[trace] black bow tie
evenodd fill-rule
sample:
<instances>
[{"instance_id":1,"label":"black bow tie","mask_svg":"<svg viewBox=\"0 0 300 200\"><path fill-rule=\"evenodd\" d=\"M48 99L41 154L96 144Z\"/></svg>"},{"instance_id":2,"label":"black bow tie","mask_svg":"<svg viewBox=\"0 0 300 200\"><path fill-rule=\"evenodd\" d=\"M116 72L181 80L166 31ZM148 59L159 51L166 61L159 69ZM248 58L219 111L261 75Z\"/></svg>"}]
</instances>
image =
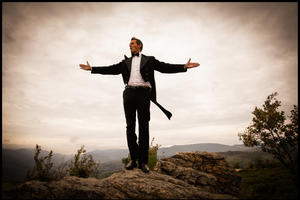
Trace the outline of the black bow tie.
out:
<instances>
[{"instance_id":1,"label":"black bow tie","mask_svg":"<svg viewBox=\"0 0 300 200\"><path fill-rule=\"evenodd\" d=\"M139 56L139 53L132 53L132 57L137 56Z\"/></svg>"}]
</instances>

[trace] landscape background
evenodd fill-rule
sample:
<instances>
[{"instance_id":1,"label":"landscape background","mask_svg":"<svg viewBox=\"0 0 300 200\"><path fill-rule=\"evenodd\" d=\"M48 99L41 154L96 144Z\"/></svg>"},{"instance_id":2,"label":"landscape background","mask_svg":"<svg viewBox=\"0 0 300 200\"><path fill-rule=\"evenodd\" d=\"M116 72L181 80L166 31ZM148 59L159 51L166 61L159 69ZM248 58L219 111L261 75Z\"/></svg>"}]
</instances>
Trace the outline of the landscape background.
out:
<instances>
[{"instance_id":1,"label":"landscape background","mask_svg":"<svg viewBox=\"0 0 300 200\"><path fill-rule=\"evenodd\" d=\"M169 147L158 148L158 159L174 155L179 152L204 151L214 152L224 157L227 162L236 172L242 179L239 197L243 199L297 199L298 195L298 190L292 179L290 172L269 154L263 152L257 148L250 148L243 145L228 145L213 143L200 143L202 144L180 145L176 145ZM33 167L34 163L33 157L34 155L34 149L3 149L2 154L2 199L9 199L11 195L10 191L17 185L23 183L25 179L27 171ZM113 149L109 150L99 150L86 153L92 155L96 162L100 161L100 168L97 175L97 179L102 179L110 176L114 173L124 170L124 165L120 159L128 157L128 150L124 149ZM54 165L53 169L66 164L74 157L75 152L71 155L58 154L54 152L52 159ZM49 152L42 150L40 157L46 156Z\"/></svg>"},{"instance_id":2,"label":"landscape background","mask_svg":"<svg viewBox=\"0 0 300 200\"><path fill-rule=\"evenodd\" d=\"M243 145L228 145L213 143L205 143L201 144L181 145L176 145L168 147L159 148L158 153L158 158L168 157L180 152L200 151L215 152L223 152L222 155L226 155L226 152L236 152L232 155L227 154L229 157L227 159L232 165L239 161L241 167L245 167L251 162L256 160L254 159L265 158L271 158L271 156L264 153L255 148L250 148ZM28 170L33 168L34 162L34 148L30 149L2 149L2 167L3 173L2 180L6 182L15 181L24 181ZM107 174L112 173L116 171L121 171L123 167L122 158L126 158L128 155L128 149L112 149L110 150L98 150L86 153L93 156L93 158L96 162L100 161L102 173ZM54 168L65 162L69 161L74 158L75 152L72 154L60 154L54 152L52 160L54 164ZM45 156L50 152L43 150L39 156Z\"/></svg>"},{"instance_id":3,"label":"landscape background","mask_svg":"<svg viewBox=\"0 0 300 200\"><path fill-rule=\"evenodd\" d=\"M297 199L298 195L298 191L292 180L290 173L276 160L270 154L262 152L259 148L250 148L243 145L227 145L215 143L200 143L202 144L180 145L176 145L169 147L163 147L158 149L158 159L174 155L179 152L203 151L210 152L214 152L224 157L228 164L235 169L238 175L242 177L242 181L239 198L244 199ZM11 195L9 191L17 185L25 181L26 172L33 167L34 163L33 157L34 155L34 148L30 149L2 149L2 199L9 199ZM108 177L115 173L125 169L121 160L128 156L128 149L112 149L110 150L100 150L88 152L96 162L100 161L101 163L98 178L100 179ZM74 158L74 154L58 154L54 152L52 159L54 165L54 169L65 162L66 163ZM40 157L45 156L50 152L42 150Z\"/></svg>"}]
</instances>

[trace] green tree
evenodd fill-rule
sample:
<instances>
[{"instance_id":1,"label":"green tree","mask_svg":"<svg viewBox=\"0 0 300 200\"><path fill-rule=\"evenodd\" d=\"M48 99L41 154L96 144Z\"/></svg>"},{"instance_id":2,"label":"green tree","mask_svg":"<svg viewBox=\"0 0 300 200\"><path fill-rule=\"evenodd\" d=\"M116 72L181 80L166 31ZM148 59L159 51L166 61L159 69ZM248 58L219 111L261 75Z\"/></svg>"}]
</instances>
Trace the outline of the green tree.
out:
<instances>
[{"instance_id":1,"label":"green tree","mask_svg":"<svg viewBox=\"0 0 300 200\"><path fill-rule=\"evenodd\" d=\"M297 174L298 168L298 106L294 105L293 109L291 111L290 119L290 123L286 123L286 117L284 111L280 111L277 109L281 106L281 102L276 99L277 94L279 93L275 92L267 97L266 101L264 103L263 108L259 108L255 107L255 109L252 113L254 116L252 120L252 124L249 125L244 132L238 134L240 141L241 139L246 146L254 147L252 146L258 146L265 152L271 153L282 165L289 169L294 178L295 183L298 185L298 172Z\"/></svg>"},{"instance_id":2,"label":"green tree","mask_svg":"<svg viewBox=\"0 0 300 200\"><path fill-rule=\"evenodd\" d=\"M75 154L74 158L69 165L69 167L68 171L71 176L75 176L85 178L92 176L96 177L100 167L100 163L96 163L93 159L92 155L89 154L88 156L86 153L86 149L85 151L84 146L82 146L77 152L77 154Z\"/></svg>"},{"instance_id":3,"label":"green tree","mask_svg":"<svg viewBox=\"0 0 300 200\"><path fill-rule=\"evenodd\" d=\"M33 169L28 171L27 174L27 180L32 180L49 181L55 179L55 173L50 169L53 167L53 163L51 161L53 154L52 149L47 156L41 157L40 158L41 149L41 145L40 147L37 143L36 146L34 158L35 163Z\"/></svg>"}]
</instances>

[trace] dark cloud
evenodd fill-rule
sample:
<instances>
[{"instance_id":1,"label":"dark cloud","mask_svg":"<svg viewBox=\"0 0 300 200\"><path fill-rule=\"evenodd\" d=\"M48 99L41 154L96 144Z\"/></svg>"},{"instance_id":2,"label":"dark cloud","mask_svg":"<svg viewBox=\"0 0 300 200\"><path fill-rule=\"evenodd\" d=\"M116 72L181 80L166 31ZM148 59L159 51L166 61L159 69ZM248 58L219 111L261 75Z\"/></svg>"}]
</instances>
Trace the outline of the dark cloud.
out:
<instances>
[{"instance_id":1,"label":"dark cloud","mask_svg":"<svg viewBox=\"0 0 300 200\"><path fill-rule=\"evenodd\" d=\"M298 28L298 3L291 2L293 3L226 3L222 3L217 6L217 16L221 18L225 21L230 20L234 20L237 26L236 30L251 26L252 31L257 32L257 37L261 37L263 39L267 39L265 44L271 43L271 42L279 47L284 48L288 48L292 50L297 50Z\"/></svg>"}]
</instances>

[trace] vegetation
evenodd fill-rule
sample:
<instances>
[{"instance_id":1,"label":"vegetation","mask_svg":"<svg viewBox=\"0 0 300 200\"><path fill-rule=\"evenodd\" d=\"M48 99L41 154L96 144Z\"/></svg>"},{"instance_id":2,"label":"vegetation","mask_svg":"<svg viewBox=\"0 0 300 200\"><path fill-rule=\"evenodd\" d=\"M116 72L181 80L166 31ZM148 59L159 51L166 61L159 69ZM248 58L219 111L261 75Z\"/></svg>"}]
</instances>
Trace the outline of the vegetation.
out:
<instances>
[{"instance_id":1,"label":"vegetation","mask_svg":"<svg viewBox=\"0 0 300 200\"><path fill-rule=\"evenodd\" d=\"M75 155L73 160L70 163L66 162L63 163L54 169L52 160L53 153L52 149L49 154L44 157L40 157L41 150L41 146L37 145L36 146L34 158L35 164L33 168L27 172L26 180L35 180L46 181L57 180L62 178L68 175L72 176L76 176L84 178L91 177L96 177L100 176L101 178L100 171L100 162L96 163L93 159L92 155L87 155L83 145L80 149L79 149Z\"/></svg>"},{"instance_id":2,"label":"vegetation","mask_svg":"<svg viewBox=\"0 0 300 200\"><path fill-rule=\"evenodd\" d=\"M51 161L53 154L52 149L47 156L43 157L39 157L41 152L41 146L37 145L36 146L34 158L35 164L32 170L29 170L27 174L27 180L32 180L49 181L55 179L55 173L52 172L51 169L53 167L53 163Z\"/></svg>"},{"instance_id":3,"label":"vegetation","mask_svg":"<svg viewBox=\"0 0 300 200\"><path fill-rule=\"evenodd\" d=\"M74 161L72 160L69 166L69 167L68 171L71 176L76 176L84 178L91 177L89 176L97 177L98 171L99 173L100 162L96 163L93 159L92 155L87 155L83 145L77 152L74 157ZM82 158L81 156L82 154Z\"/></svg>"},{"instance_id":4,"label":"vegetation","mask_svg":"<svg viewBox=\"0 0 300 200\"><path fill-rule=\"evenodd\" d=\"M263 151L271 154L285 167L289 170L295 183L298 185L298 108L295 104L294 107L291 111L290 119L290 123L286 123L286 117L284 111L278 111L278 109L281 105L281 102L276 99L276 95L279 95L276 92L268 96L262 108L255 107L255 109L252 113L254 116L252 120L252 124L246 128L246 129L243 133L239 133L239 137L243 142L246 146L254 147L252 146L259 146Z\"/></svg>"},{"instance_id":5,"label":"vegetation","mask_svg":"<svg viewBox=\"0 0 300 200\"><path fill-rule=\"evenodd\" d=\"M148 161L148 165L150 170L154 170L153 169L156 164L158 160L157 153L160 146L161 148L161 145L156 144L155 146L153 145L154 137L153 137L150 145L149 152Z\"/></svg>"},{"instance_id":6,"label":"vegetation","mask_svg":"<svg viewBox=\"0 0 300 200\"><path fill-rule=\"evenodd\" d=\"M158 160L158 158L157 154L158 150L161 145L156 144L155 146L153 145L154 137L153 137L150 145L148 156L148 166L150 170L154 170L153 169L156 164ZM129 163L130 159L130 155L129 153L127 158L123 158L122 161L122 162L125 166Z\"/></svg>"},{"instance_id":7,"label":"vegetation","mask_svg":"<svg viewBox=\"0 0 300 200\"><path fill-rule=\"evenodd\" d=\"M122 162L124 165L125 166L130 162L131 158L130 159L130 155L128 152L128 157L124 158L122 158Z\"/></svg>"},{"instance_id":8,"label":"vegetation","mask_svg":"<svg viewBox=\"0 0 300 200\"><path fill-rule=\"evenodd\" d=\"M61 179L66 176L68 175L68 162L64 162L60 164L54 168L55 177L57 177L54 179L58 180Z\"/></svg>"},{"instance_id":9,"label":"vegetation","mask_svg":"<svg viewBox=\"0 0 300 200\"><path fill-rule=\"evenodd\" d=\"M272 157L270 153L259 151L248 152L236 151L218 152L218 154L223 155L230 165L237 169L242 169L237 172L242 178L240 194L239 199L296 199L298 194L297 186L292 182L292 176L286 168L276 159ZM40 157L41 147L37 145L34 158L36 163L31 173L36 175L31 178L40 180L39 177L48 177L47 181L53 178L59 178L70 174L70 169L74 170L74 175L77 176L87 177L87 173L90 176L94 176L97 178L104 178L109 176L114 173L111 169L115 166L119 165L120 161L106 165L106 167L102 167L101 172L97 171L97 166L92 157L85 154L84 146L79 149L72 162L62 164L55 169L50 159L53 157L52 150L46 157ZM149 165L155 166L157 159L157 151L160 145L153 145L154 138L153 137L149 150ZM10 192L18 183L3 183L3 190L2 199L9 199L11 194ZM37 174L44 175L42 176L37 176ZM123 160L131 159L129 157ZM100 163L98 163L99 168Z\"/></svg>"},{"instance_id":10,"label":"vegetation","mask_svg":"<svg viewBox=\"0 0 300 200\"><path fill-rule=\"evenodd\" d=\"M234 168L235 169L246 169L250 168L252 169L260 166L265 167L277 166L280 165L279 161L272 156L271 154L257 150L259 151L236 151L220 152L216 153L222 156L223 156L230 166Z\"/></svg>"},{"instance_id":11,"label":"vegetation","mask_svg":"<svg viewBox=\"0 0 300 200\"><path fill-rule=\"evenodd\" d=\"M298 193L297 187L293 182L291 175L287 169L281 166L266 167L258 167L258 165L250 169L246 169L237 173L242 177L242 180L240 194L239 199L280 199L284 200L289 199L297 199Z\"/></svg>"},{"instance_id":12,"label":"vegetation","mask_svg":"<svg viewBox=\"0 0 300 200\"><path fill-rule=\"evenodd\" d=\"M283 199L281 200L290 199L297 199L298 191L296 186L293 181L292 176L286 168L276 159L270 154L265 152L259 151L246 152L240 151L230 151L226 152L219 152L218 154L223 156L230 166L232 166L242 178L240 193L239 199Z\"/></svg>"}]
</instances>

